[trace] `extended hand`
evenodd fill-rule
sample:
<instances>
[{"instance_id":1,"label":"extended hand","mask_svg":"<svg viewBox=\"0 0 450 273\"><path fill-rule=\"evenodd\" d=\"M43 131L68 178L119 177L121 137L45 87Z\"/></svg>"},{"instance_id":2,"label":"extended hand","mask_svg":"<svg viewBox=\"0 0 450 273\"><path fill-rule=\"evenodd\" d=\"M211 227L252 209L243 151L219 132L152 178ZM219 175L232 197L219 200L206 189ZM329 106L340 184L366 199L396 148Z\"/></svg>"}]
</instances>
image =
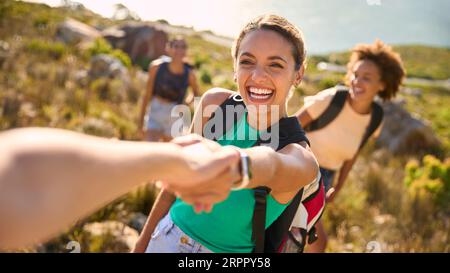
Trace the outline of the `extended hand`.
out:
<instances>
[{"instance_id":1,"label":"extended hand","mask_svg":"<svg viewBox=\"0 0 450 273\"><path fill-rule=\"evenodd\" d=\"M336 192L335 188L332 187L327 191L326 196L326 201L327 203L331 203L334 199L336 195L337 192Z\"/></svg>"},{"instance_id":2,"label":"extended hand","mask_svg":"<svg viewBox=\"0 0 450 273\"><path fill-rule=\"evenodd\" d=\"M239 171L237 167L240 157L238 152L234 149L230 147L223 147L213 141L202 138L197 135L190 135L175 139L173 142L182 146L183 153L186 157L187 165L190 173L180 177L177 182L173 181L165 181L161 183L165 189L173 192L187 203L192 204L197 211L210 211L214 203L220 202L226 199L231 189L232 183L240 179Z\"/></svg>"}]
</instances>

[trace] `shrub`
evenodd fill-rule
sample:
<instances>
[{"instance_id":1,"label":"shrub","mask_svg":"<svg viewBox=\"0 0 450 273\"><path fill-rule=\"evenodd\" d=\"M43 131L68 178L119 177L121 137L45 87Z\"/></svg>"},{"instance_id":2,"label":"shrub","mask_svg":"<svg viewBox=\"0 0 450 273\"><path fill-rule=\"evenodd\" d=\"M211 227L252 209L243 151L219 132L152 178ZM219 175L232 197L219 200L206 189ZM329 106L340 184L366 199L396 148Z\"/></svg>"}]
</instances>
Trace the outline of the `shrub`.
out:
<instances>
[{"instance_id":1,"label":"shrub","mask_svg":"<svg viewBox=\"0 0 450 273\"><path fill-rule=\"evenodd\" d=\"M208 63L208 57L202 54L196 54L194 57L194 66L196 69L200 69L203 65Z\"/></svg>"},{"instance_id":2,"label":"shrub","mask_svg":"<svg viewBox=\"0 0 450 273\"><path fill-rule=\"evenodd\" d=\"M87 51L90 58L91 57L100 54L106 54L114 57L120 60L124 66L129 67L131 67L131 62L130 58L126 53L119 49L113 49L112 47L105 39L101 38L97 38L93 43L88 49Z\"/></svg>"},{"instance_id":3,"label":"shrub","mask_svg":"<svg viewBox=\"0 0 450 273\"><path fill-rule=\"evenodd\" d=\"M32 40L28 42L25 46L26 50L31 53L52 57L54 59L59 59L64 55L68 52L67 51L66 47L63 43L59 42L44 41L39 39L32 39Z\"/></svg>"},{"instance_id":4,"label":"shrub","mask_svg":"<svg viewBox=\"0 0 450 273\"><path fill-rule=\"evenodd\" d=\"M205 84L211 84L212 82L212 78L210 74L207 70L202 70L200 73L200 77L201 81Z\"/></svg>"},{"instance_id":5,"label":"shrub","mask_svg":"<svg viewBox=\"0 0 450 273\"><path fill-rule=\"evenodd\" d=\"M423 158L421 167L418 162L414 160L408 162L405 169L405 177L404 181L411 196L416 199L424 199L432 201L436 206L449 210L448 206L450 203L450 159L448 158L443 162L431 155L427 155Z\"/></svg>"}]
</instances>

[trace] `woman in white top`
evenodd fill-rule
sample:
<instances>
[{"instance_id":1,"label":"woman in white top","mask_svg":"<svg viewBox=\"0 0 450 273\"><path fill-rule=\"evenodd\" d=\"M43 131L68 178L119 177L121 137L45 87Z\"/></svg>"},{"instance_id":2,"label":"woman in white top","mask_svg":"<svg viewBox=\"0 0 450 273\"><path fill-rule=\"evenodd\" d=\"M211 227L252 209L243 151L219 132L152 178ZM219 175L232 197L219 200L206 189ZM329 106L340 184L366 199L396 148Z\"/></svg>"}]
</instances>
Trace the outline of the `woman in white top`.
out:
<instances>
[{"instance_id":1,"label":"woman in white top","mask_svg":"<svg viewBox=\"0 0 450 273\"><path fill-rule=\"evenodd\" d=\"M371 118L372 103L377 95L385 101L390 100L396 94L405 74L399 55L381 41L377 40L374 44L360 44L353 48L350 60L347 66L346 84L350 90L344 106L338 115L328 124L324 128L307 133L313 151L319 163L327 192L327 201L331 202L342 187L358 155L359 146ZM336 92L336 88L331 88L320 92L314 96L306 97L304 106L295 114L304 128L321 115L330 104ZM318 240L307 248L308 252L322 252L326 249L327 238L322 225L319 221L317 225ZM331 187L336 171L339 175L335 187ZM381 125L374 134L379 135Z\"/></svg>"}]
</instances>

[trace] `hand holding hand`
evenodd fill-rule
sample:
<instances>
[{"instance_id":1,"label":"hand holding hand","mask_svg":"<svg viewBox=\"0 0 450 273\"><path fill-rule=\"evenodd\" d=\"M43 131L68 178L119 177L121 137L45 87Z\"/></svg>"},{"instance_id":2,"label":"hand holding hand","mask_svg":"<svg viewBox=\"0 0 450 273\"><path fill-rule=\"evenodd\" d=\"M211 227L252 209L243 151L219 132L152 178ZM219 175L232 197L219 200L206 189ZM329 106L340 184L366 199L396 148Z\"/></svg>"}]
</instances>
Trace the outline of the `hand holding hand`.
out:
<instances>
[{"instance_id":1,"label":"hand holding hand","mask_svg":"<svg viewBox=\"0 0 450 273\"><path fill-rule=\"evenodd\" d=\"M179 176L177 183L173 181L164 181L160 183L165 189L173 192L185 202L193 205L196 212L207 211L211 211L213 204L223 201L227 198L232 186L232 183L240 179L239 171L237 167L240 159L239 153L236 149L229 147L223 147L213 141L205 139L197 135L188 135L173 140L172 142L182 147L182 152L185 156L190 171L183 176Z\"/></svg>"}]
</instances>

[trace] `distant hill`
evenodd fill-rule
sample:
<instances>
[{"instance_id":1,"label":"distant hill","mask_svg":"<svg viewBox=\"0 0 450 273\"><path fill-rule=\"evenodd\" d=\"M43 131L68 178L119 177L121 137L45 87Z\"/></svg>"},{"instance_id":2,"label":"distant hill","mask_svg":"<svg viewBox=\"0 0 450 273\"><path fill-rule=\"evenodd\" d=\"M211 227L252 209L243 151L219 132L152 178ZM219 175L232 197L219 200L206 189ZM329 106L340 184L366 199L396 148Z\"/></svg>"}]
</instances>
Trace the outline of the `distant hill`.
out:
<instances>
[{"instance_id":1,"label":"distant hill","mask_svg":"<svg viewBox=\"0 0 450 273\"><path fill-rule=\"evenodd\" d=\"M44 4L31 3L8 0L0 1L0 40L16 35L22 35L32 38L49 38L53 37L56 25L67 17L71 17L78 20L100 29L116 24L120 22L109 19L96 14L80 5L72 7L68 7L52 8ZM400 53L407 70L408 77L413 77L431 79L445 80L450 78L450 49L419 45L400 45L393 48ZM196 37L208 42L216 44L215 49L220 49L220 54L225 52L227 55L232 41L228 38L216 35L211 32L197 32L193 29L180 26L169 25L165 22L153 22L162 27L171 34L178 33ZM319 61L325 61L344 65L348 60L349 52L338 52L330 54L317 56L310 56L310 66L315 64ZM230 55L221 57L221 59L228 58Z\"/></svg>"},{"instance_id":2,"label":"distant hill","mask_svg":"<svg viewBox=\"0 0 450 273\"><path fill-rule=\"evenodd\" d=\"M400 54L406 68L408 77L445 80L450 78L450 49L419 45L403 45L399 46L393 46L394 50ZM340 52L322 56L327 61L338 64L345 65L349 59L350 53L348 52Z\"/></svg>"}]
</instances>

